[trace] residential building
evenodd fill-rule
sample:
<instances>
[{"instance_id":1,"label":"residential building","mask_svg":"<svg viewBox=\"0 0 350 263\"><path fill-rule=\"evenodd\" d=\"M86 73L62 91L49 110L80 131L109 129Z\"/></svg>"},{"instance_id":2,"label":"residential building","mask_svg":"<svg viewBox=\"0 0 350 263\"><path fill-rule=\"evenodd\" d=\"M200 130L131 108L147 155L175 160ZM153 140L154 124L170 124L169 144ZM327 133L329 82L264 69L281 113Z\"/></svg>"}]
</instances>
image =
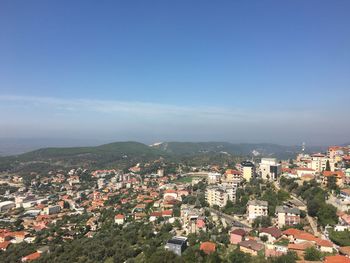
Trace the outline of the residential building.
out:
<instances>
[{"instance_id":1,"label":"residential building","mask_svg":"<svg viewBox=\"0 0 350 263\"><path fill-rule=\"evenodd\" d=\"M219 173L208 173L208 184L215 184L219 183L221 178L221 174Z\"/></svg>"},{"instance_id":2,"label":"residential building","mask_svg":"<svg viewBox=\"0 0 350 263\"><path fill-rule=\"evenodd\" d=\"M347 201L350 201L350 188L343 188L345 189L341 189L340 192L340 197Z\"/></svg>"},{"instance_id":3,"label":"residential building","mask_svg":"<svg viewBox=\"0 0 350 263\"><path fill-rule=\"evenodd\" d=\"M268 203L267 201L255 200L250 200L247 205L248 205L247 211L248 213L248 220L253 221L255 218L268 215Z\"/></svg>"},{"instance_id":4,"label":"residential building","mask_svg":"<svg viewBox=\"0 0 350 263\"><path fill-rule=\"evenodd\" d=\"M314 170L319 173L326 170L327 164L327 160L329 163L331 172L332 170L333 172L335 168L335 164L334 161L329 158L325 155L320 153L315 154L311 155L312 160L311 167Z\"/></svg>"},{"instance_id":5,"label":"residential building","mask_svg":"<svg viewBox=\"0 0 350 263\"><path fill-rule=\"evenodd\" d=\"M303 167L298 167L300 168L296 168L295 171L298 178L300 178L304 176L305 175L313 175L313 177L316 173L316 170L315 170L311 168Z\"/></svg>"},{"instance_id":6,"label":"residential building","mask_svg":"<svg viewBox=\"0 0 350 263\"><path fill-rule=\"evenodd\" d=\"M123 225L124 223L124 218L125 218L123 214L117 214L115 217L115 223L119 225Z\"/></svg>"},{"instance_id":7,"label":"residential building","mask_svg":"<svg viewBox=\"0 0 350 263\"><path fill-rule=\"evenodd\" d=\"M258 241L252 240L246 240L241 242L237 244L239 244L240 250L241 251L245 253L247 253L253 256L257 256L258 254L262 254L264 251L265 246L263 244L256 242Z\"/></svg>"},{"instance_id":8,"label":"residential building","mask_svg":"<svg viewBox=\"0 0 350 263\"><path fill-rule=\"evenodd\" d=\"M242 241L243 241L245 236L246 236L247 232L245 230L241 229L235 229L230 232L230 243L233 244L237 244Z\"/></svg>"},{"instance_id":9,"label":"residential building","mask_svg":"<svg viewBox=\"0 0 350 263\"><path fill-rule=\"evenodd\" d=\"M242 175L243 179L244 179L249 182L251 179L255 177L255 166L253 162L249 161L243 161L237 166Z\"/></svg>"},{"instance_id":10,"label":"residential building","mask_svg":"<svg viewBox=\"0 0 350 263\"><path fill-rule=\"evenodd\" d=\"M219 185L217 186L208 186L206 190L205 196L206 200L210 206L212 206L216 205L220 207L224 207L226 204L228 200L230 200L235 203L236 195L236 187L231 186L227 186Z\"/></svg>"},{"instance_id":11,"label":"residential building","mask_svg":"<svg viewBox=\"0 0 350 263\"><path fill-rule=\"evenodd\" d=\"M187 238L185 237L180 236L176 236L168 240L168 241L165 246L165 249L171 251L176 254L176 255L181 256L182 252L187 248Z\"/></svg>"},{"instance_id":12,"label":"residential building","mask_svg":"<svg viewBox=\"0 0 350 263\"><path fill-rule=\"evenodd\" d=\"M332 256L326 256L324 260L324 263L350 263L350 258L342 255L334 255Z\"/></svg>"},{"instance_id":13,"label":"residential building","mask_svg":"<svg viewBox=\"0 0 350 263\"><path fill-rule=\"evenodd\" d=\"M274 242L279 238L282 236L282 231L279 229L275 227L270 227L266 228L261 228L259 231L259 237L266 236L267 238L267 242L272 244Z\"/></svg>"},{"instance_id":14,"label":"residential building","mask_svg":"<svg viewBox=\"0 0 350 263\"><path fill-rule=\"evenodd\" d=\"M59 205L55 205L53 206L49 206L44 208L43 210L43 214L49 215L56 214L60 212L61 208Z\"/></svg>"},{"instance_id":15,"label":"residential building","mask_svg":"<svg viewBox=\"0 0 350 263\"><path fill-rule=\"evenodd\" d=\"M327 186L329 178L334 177L336 178L336 184L340 187L342 187L344 185L345 179L345 175L343 171L340 170L336 171L323 171L322 174L323 178L322 183Z\"/></svg>"},{"instance_id":16,"label":"residential building","mask_svg":"<svg viewBox=\"0 0 350 263\"><path fill-rule=\"evenodd\" d=\"M276 180L279 176L281 173L281 165L278 163L277 162L276 158L262 158L261 161L259 168L260 170L261 178L265 180Z\"/></svg>"},{"instance_id":17,"label":"residential building","mask_svg":"<svg viewBox=\"0 0 350 263\"><path fill-rule=\"evenodd\" d=\"M236 187L242 182L242 176L241 172L236 170L231 169L227 169L229 170L226 170L224 180L225 183Z\"/></svg>"},{"instance_id":18,"label":"residential building","mask_svg":"<svg viewBox=\"0 0 350 263\"><path fill-rule=\"evenodd\" d=\"M301 223L300 222L300 210L297 208L292 208L280 206L278 206L276 207L276 211L278 222L278 227L283 228L285 225L290 226Z\"/></svg>"}]
</instances>

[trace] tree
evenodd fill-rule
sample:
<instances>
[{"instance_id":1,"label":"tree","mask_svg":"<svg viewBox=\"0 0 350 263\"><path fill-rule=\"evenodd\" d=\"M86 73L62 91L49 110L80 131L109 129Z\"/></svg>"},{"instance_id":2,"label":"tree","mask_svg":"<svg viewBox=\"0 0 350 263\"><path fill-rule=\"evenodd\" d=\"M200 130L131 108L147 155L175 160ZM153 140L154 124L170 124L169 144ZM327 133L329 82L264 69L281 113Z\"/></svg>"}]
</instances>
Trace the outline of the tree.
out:
<instances>
[{"instance_id":1,"label":"tree","mask_svg":"<svg viewBox=\"0 0 350 263\"><path fill-rule=\"evenodd\" d=\"M322 226L331 225L335 225L337 222L338 221L337 210L333 205L324 203L325 204L322 204L317 214L319 221L319 222Z\"/></svg>"},{"instance_id":2,"label":"tree","mask_svg":"<svg viewBox=\"0 0 350 263\"><path fill-rule=\"evenodd\" d=\"M314 261L320 261L322 257L322 254L319 250L312 246L312 247L306 249L305 252L305 257L304 255L305 260Z\"/></svg>"},{"instance_id":3,"label":"tree","mask_svg":"<svg viewBox=\"0 0 350 263\"><path fill-rule=\"evenodd\" d=\"M332 175L333 176L328 177L327 182L327 188L330 190L337 190L338 188L337 184L337 180L336 176Z\"/></svg>"},{"instance_id":4,"label":"tree","mask_svg":"<svg viewBox=\"0 0 350 263\"><path fill-rule=\"evenodd\" d=\"M329 234L330 239L336 244L340 246L350 246L350 231L347 230L343 231L337 231L331 230Z\"/></svg>"},{"instance_id":5,"label":"tree","mask_svg":"<svg viewBox=\"0 0 350 263\"><path fill-rule=\"evenodd\" d=\"M328 161L327 159L326 166L325 170L327 171L331 171L329 159Z\"/></svg>"},{"instance_id":6,"label":"tree","mask_svg":"<svg viewBox=\"0 0 350 263\"><path fill-rule=\"evenodd\" d=\"M251 262L251 258L253 258L248 254L246 254L238 250L235 250L235 251L229 254L228 259L229 257L229 262L234 263L244 263Z\"/></svg>"},{"instance_id":7,"label":"tree","mask_svg":"<svg viewBox=\"0 0 350 263\"><path fill-rule=\"evenodd\" d=\"M215 252L210 254L208 257L206 262L209 263L221 263L222 261L220 257L219 258L219 254L215 251Z\"/></svg>"},{"instance_id":8,"label":"tree","mask_svg":"<svg viewBox=\"0 0 350 263\"><path fill-rule=\"evenodd\" d=\"M268 239L269 238L265 235L264 235L260 237L261 241L266 242Z\"/></svg>"},{"instance_id":9,"label":"tree","mask_svg":"<svg viewBox=\"0 0 350 263\"><path fill-rule=\"evenodd\" d=\"M307 210L309 215L313 217L317 216L319 210L321 205L319 201L315 199L310 200L307 204Z\"/></svg>"},{"instance_id":10,"label":"tree","mask_svg":"<svg viewBox=\"0 0 350 263\"><path fill-rule=\"evenodd\" d=\"M297 256L295 252L289 252L286 254L276 258L272 258L271 263L295 263L298 257Z\"/></svg>"},{"instance_id":11,"label":"tree","mask_svg":"<svg viewBox=\"0 0 350 263\"><path fill-rule=\"evenodd\" d=\"M234 205L232 201L230 200L228 200L224 208L223 207L223 212L227 214L232 214L234 211Z\"/></svg>"},{"instance_id":12,"label":"tree","mask_svg":"<svg viewBox=\"0 0 350 263\"><path fill-rule=\"evenodd\" d=\"M272 225L271 218L267 216L261 216L263 217L258 217L254 219L253 224L252 223L253 228L268 227Z\"/></svg>"}]
</instances>

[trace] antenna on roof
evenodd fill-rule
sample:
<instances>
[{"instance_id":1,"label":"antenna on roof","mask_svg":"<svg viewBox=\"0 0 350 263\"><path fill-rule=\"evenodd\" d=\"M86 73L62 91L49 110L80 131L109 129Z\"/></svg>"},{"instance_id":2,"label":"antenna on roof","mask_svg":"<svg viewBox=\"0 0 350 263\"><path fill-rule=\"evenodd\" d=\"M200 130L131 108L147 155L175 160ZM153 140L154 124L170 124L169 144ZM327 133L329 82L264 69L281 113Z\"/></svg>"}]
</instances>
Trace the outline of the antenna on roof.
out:
<instances>
[{"instance_id":1,"label":"antenna on roof","mask_svg":"<svg viewBox=\"0 0 350 263\"><path fill-rule=\"evenodd\" d=\"M302 151L304 154L305 150L306 145L304 141L302 144Z\"/></svg>"}]
</instances>

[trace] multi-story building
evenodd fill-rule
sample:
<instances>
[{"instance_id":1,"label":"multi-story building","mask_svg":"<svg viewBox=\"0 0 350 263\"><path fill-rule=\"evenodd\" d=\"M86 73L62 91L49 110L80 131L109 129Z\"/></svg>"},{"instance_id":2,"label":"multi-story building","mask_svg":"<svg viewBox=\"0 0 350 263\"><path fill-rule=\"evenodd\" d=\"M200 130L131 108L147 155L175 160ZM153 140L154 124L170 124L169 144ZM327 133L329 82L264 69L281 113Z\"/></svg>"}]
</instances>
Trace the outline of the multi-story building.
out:
<instances>
[{"instance_id":1,"label":"multi-story building","mask_svg":"<svg viewBox=\"0 0 350 263\"><path fill-rule=\"evenodd\" d=\"M277 162L276 158L262 158L261 160L260 167L259 165L260 170L261 178L265 180L276 180L281 173L281 165L278 163Z\"/></svg>"},{"instance_id":2,"label":"multi-story building","mask_svg":"<svg viewBox=\"0 0 350 263\"><path fill-rule=\"evenodd\" d=\"M290 226L301 223L300 222L300 210L297 208L292 208L280 206L277 206L276 208L276 212L278 220L278 227L281 228L286 225L289 226Z\"/></svg>"},{"instance_id":3,"label":"multi-story building","mask_svg":"<svg viewBox=\"0 0 350 263\"><path fill-rule=\"evenodd\" d=\"M207 187L205 195L206 200L210 206L212 206L216 205L220 207L224 207L227 203L228 199L235 203L236 195L236 187L231 186L227 186L219 185L217 186L211 186Z\"/></svg>"},{"instance_id":4,"label":"multi-story building","mask_svg":"<svg viewBox=\"0 0 350 263\"><path fill-rule=\"evenodd\" d=\"M250 181L252 177L253 179L255 175L255 166L253 162L249 161L244 161L238 165L237 166L237 167L241 173L244 180L245 179L246 181Z\"/></svg>"},{"instance_id":5,"label":"multi-story building","mask_svg":"<svg viewBox=\"0 0 350 263\"><path fill-rule=\"evenodd\" d=\"M220 182L221 174L219 173L208 173L208 184L216 184Z\"/></svg>"},{"instance_id":6,"label":"multi-story building","mask_svg":"<svg viewBox=\"0 0 350 263\"><path fill-rule=\"evenodd\" d=\"M248 205L247 209L248 215L248 220L251 221L258 217L267 216L268 214L268 203L267 201L255 200L250 200L247 205Z\"/></svg>"},{"instance_id":7,"label":"multi-story building","mask_svg":"<svg viewBox=\"0 0 350 263\"><path fill-rule=\"evenodd\" d=\"M242 176L241 172L236 170L231 169L227 169L229 170L226 170L224 180L225 183L236 187L242 182Z\"/></svg>"},{"instance_id":8,"label":"multi-story building","mask_svg":"<svg viewBox=\"0 0 350 263\"><path fill-rule=\"evenodd\" d=\"M325 171L327 166L327 162L329 162L330 170L333 171L334 171L335 165L334 161L326 156L326 155L319 153L311 155L312 160L311 164L311 168L317 172L320 173L323 171Z\"/></svg>"},{"instance_id":9,"label":"multi-story building","mask_svg":"<svg viewBox=\"0 0 350 263\"><path fill-rule=\"evenodd\" d=\"M343 156L346 154L346 147L336 146L330 146L329 148L328 146L327 157L330 159L334 162L336 163L341 161Z\"/></svg>"}]
</instances>

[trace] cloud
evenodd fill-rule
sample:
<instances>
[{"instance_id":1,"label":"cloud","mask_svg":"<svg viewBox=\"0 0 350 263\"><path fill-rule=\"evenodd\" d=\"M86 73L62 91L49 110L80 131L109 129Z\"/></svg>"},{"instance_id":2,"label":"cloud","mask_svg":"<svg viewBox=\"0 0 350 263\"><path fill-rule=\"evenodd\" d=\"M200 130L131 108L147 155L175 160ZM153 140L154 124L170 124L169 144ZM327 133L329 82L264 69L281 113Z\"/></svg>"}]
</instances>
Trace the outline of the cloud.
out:
<instances>
[{"instance_id":1,"label":"cloud","mask_svg":"<svg viewBox=\"0 0 350 263\"><path fill-rule=\"evenodd\" d=\"M291 143L298 143L306 139L313 140L318 143L325 140L334 134L345 139L349 128L348 124L342 126L342 130L335 131L331 128L340 125L342 117L338 115L334 116L332 112L327 109L301 109L278 110L271 108L264 108L258 109L249 104L246 108L207 105L198 107L192 106L184 106L133 101L81 99L67 99L47 97L1 95L0 100L0 109L3 114L0 123L6 128L0 131L0 136L6 137L10 134L28 134L40 136L49 134L53 136L77 136L114 138L118 139L177 140L249 141ZM326 127L325 123L332 125Z\"/></svg>"}]
</instances>

